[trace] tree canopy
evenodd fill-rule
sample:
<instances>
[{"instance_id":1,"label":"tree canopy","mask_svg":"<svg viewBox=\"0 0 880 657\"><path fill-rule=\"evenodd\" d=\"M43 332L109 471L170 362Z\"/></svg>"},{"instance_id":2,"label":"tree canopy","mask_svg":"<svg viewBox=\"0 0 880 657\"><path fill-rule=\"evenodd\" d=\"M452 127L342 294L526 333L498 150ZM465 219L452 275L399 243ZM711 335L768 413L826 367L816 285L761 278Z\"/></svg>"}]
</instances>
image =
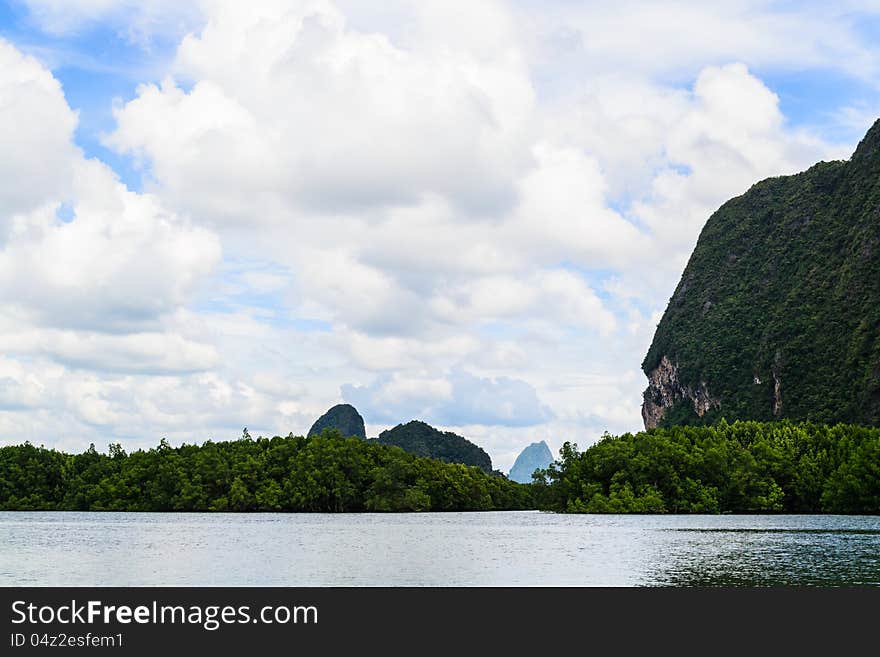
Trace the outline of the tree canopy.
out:
<instances>
[{"instance_id":1,"label":"tree canopy","mask_svg":"<svg viewBox=\"0 0 880 657\"><path fill-rule=\"evenodd\" d=\"M289 511L312 512L383 511L467 511L530 508L529 488L473 467L414 456L401 449L341 436L340 432L326 429L321 435L308 438L294 436L252 439L247 433L241 440L172 447L163 439L156 448L126 453L119 444L111 444L108 455L91 448L81 454L73 455L27 444L0 448L0 510L183 511Z\"/></svg>"},{"instance_id":2,"label":"tree canopy","mask_svg":"<svg viewBox=\"0 0 880 657\"><path fill-rule=\"evenodd\" d=\"M534 494L537 504L544 509L568 512L622 513L754 513L759 512L880 514L880 429L846 425L740 422L729 424L723 421L711 427L678 426L613 437L607 436L581 453L574 444L565 442L557 462L537 475Z\"/></svg>"}]
</instances>

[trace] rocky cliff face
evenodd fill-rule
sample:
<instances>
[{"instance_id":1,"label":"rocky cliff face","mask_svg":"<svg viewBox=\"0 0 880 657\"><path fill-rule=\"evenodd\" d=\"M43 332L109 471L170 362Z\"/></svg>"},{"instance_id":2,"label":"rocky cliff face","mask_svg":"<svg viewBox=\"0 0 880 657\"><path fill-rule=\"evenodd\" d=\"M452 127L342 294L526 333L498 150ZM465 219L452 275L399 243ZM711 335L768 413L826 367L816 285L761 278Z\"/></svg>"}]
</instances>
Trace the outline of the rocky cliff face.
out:
<instances>
[{"instance_id":1,"label":"rocky cliff face","mask_svg":"<svg viewBox=\"0 0 880 657\"><path fill-rule=\"evenodd\" d=\"M880 121L873 126L848 161L820 162L801 174L762 180L742 195L725 203L709 218L656 331L642 367L648 379L642 412L646 427L675 424L702 424L722 418L767 421L783 419L880 425Z\"/></svg>"},{"instance_id":2,"label":"rocky cliff face","mask_svg":"<svg viewBox=\"0 0 880 657\"><path fill-rule=\"evenodd\" d=\"M532 483L532 473L537 469L546 469L553 461L553 456L548 446L543 440L529 445L520 453L511 469L507 478L520 483Z\"/></svg>"},{"instance_id":3,"label":"rocky cliff face","mask_svg":"<svg viewBox=\"0 0 880 657\"><path fill-rule=\"evenodd\" d=\"M659 426L667 410L682 402L689 403L697 417L701 418L711 409L720 407L720 400L713 398L709 393L706 382L700 382L696 389L684 385L679 381L678 368L664 355L657 366L647 374L650 383L643 396L642 415L646 430Z\"/></svg>"}]
</instances>

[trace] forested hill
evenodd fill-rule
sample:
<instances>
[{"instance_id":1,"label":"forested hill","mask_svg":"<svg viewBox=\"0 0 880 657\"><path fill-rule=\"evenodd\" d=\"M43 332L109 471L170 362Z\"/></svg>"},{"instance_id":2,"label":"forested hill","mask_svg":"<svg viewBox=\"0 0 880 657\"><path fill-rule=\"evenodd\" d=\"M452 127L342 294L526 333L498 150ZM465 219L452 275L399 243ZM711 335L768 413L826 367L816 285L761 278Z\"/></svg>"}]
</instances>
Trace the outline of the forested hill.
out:
<instances>
[{"instance_id":1,"label":"forested hill","mask_svg":"<svg viewBox=\"0 0 880 657\"><path fill-rule=\"evenodd\" d=\"M478 467L487 472L492 472L491 458L482 448L463 437L451 432L443 432L421 421L414 420L380 433L378 440L379 444L396 446L418 456L434 458L449 463L459 463Z\"/></svg>"},{"instance_id":2,"label":"forested hill","mask_svg":"<svg viewBox=\"0 0 880 657\"><path fill-rule=\"evenodd\" d=\"M784 419L880 425L880 121L867 134L849 161L819 163L801 174L764 180L723 206L709 218L657 330L642 366L650 382L644 396L643 415L646 427L712 423L720 418L765 420Z\"/></svg>"},{"instance_id":3,"label":"forested hill","mask_svg":"<svg viewBox=\"0 0 880 657\"><path fill-rule=\"evenodd\" d=\"M309 437L321 434L325 429L338 430L343 437L358 437L366 440L365 424L363 418L357 410L351 404L338 404L331 408L314 422L308 433Z\"/></svg>"}]
</instances>

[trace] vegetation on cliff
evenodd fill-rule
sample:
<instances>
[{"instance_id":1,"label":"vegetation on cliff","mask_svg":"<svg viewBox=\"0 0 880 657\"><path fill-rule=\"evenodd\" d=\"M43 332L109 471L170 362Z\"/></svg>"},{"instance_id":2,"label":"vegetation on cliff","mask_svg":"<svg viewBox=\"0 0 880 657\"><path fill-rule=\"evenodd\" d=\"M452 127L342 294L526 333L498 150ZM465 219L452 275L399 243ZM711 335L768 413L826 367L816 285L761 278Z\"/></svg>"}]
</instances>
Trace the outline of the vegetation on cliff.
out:
<instances>
[{"instance_id":1,"label":"vegetation on cliff","mask_svg":"<svg viewBox=\"0 0 880 657\"><path fill-rule=\"evenodd\" d=\"M534 490L536 503L544 509L567 512L620 513L703 513L736 512L841 513L880 514L880 429L846 425L830 426L813 424L738 422L731 424L722 421L711 427L678 426L606 438L582 452L569 442L562 447L560 460L541 473Z\"/></svg>"},{"instance_id":2,"label":"vegetation on cliff","mask_svg":"<svg viewBox=\"0 0 880 657\"><path fill-rule=\"evenodd\" d=\"M645 425L710 424L722 417L765 421L784 418L830 423L880 424L880 121L869 132L849 161L821 163L798 175L768 179L753 186L747 193L724 204L707 222L664 315L642 366L652 383L645 395Z\"/></svg>"},{"instance_id":3,"label":"vegetation on cliff","mask_svg":"<svg viewBox=\"0 0 880 657\"><path fill-rule=\"evenodd\" d=\"M347 404L339 404L332 407L314 422L308 433L309 437L321 434L325 429L338 430L343 437L358 437L366 440L365 424L363 418L353 405Z\"/></svg>"},{"instance_id":4,"label":"vegetation on cliff","mask_svg":"<svg viewBox=\"0 0 880 657\"><path fill-rule=\"evenodd\" d=\"M27 444L0 448L0 510L183 511L293 511L316 512L374 511L461 511L518 509L531 507L529 487L486 473L478 468L417 457L398 448L380 445L355 438L343 438L337 431L326 431L319 436L308 438L290 436L252 439L246 435L242 440L170 447L163 439L157 448L128 454L117 444L111 444L108 456L91 449L77 456Z\"/></svg>"}]
</instances>

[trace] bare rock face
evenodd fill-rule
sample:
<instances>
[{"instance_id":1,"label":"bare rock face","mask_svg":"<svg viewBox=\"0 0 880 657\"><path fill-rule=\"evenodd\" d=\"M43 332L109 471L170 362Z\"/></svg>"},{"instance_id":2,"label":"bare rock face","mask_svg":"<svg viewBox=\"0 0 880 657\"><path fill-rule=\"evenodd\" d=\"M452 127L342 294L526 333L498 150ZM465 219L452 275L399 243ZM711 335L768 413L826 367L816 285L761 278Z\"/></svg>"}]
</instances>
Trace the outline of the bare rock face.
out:
<instances>
[{"instance_id":1,"label":"bare rock face","mask_svg":"<svg viewBox=\"0 0 880 657\"><path fill-rule=\"evenodd\" d=\"M648 373L649 384L643 395L642 416L646 429L656 428L662 419L666 409L674 404L677 396L680 396L680 386L677 376L677 369L664 354L657 367Z\"/></svg>"},{"instance_id":2,"label":"bare rock face","mask_svg":"<svg viewBox=\"0 0 880 657\"><path fill-rule=\"evenodd\" d=\"M517 458L508 475L508 478L519 483L531 483L532 479L532 473L538 469L545 469L554 461L553 456L545 441L541 441L536 443L532 443L521 452Z\"/></svg>"},{"instance_id":3,"label":"bare rock face","mask_svg":"<svg viewBox=\"0 0 880 657\"><path fill-rule=\"evenodd\" d=\"M778 417L782 411L782 386L779 373L781 358L781 352L777 350L775 357L773 366L771 371L774 385L773 388L773 396L772 409L774 417Z\"/></svg>"},{"instance_id":4,"label":"bare rock face","mask_svg":"<svg viewBox=\"0 0 880 657\"><path fill-rule=\"evenodd\" d=\"M720 401L711 396L705 382L701 382L696 390L682 384L679 379L677 366L664 355L661 359L657 367L648 373L649 384L643 395L642 416L646 429L657 428L664 417L666 410L682 400L688 400L692 405L695 413L700 417L713 408L720 407Z\"/></svg>"}]
</instances>

